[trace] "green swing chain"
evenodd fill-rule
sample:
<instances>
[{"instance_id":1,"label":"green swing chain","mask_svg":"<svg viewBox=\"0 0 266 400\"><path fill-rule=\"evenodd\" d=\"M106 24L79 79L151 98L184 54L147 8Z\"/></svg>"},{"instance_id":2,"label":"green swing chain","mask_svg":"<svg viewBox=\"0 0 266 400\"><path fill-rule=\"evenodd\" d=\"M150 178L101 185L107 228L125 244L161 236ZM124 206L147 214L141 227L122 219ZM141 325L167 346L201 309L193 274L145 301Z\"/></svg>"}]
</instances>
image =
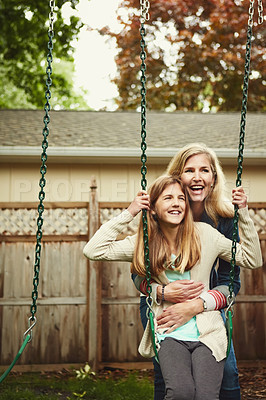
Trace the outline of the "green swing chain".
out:
<instances>
[{"instance_id":1,"label":"green swing chain","mask_svg":"<svg viewBox=\"0 0 266 400\"><path fill-rule=\"evenodd\" d=\"M146 55L145 49L146 45L145 41L146 31L144 25L145 21L149 20L149 9L150 5L148 0L140 0L141 10L141 20L140 18L141 25L140 29L141 39L140 43L141 47L140 57L141 61L141 79L140 77L141 85L141 149L142 150L141 159L142 164L141 171L142 176L141 183L142 190L146 190L147 185L146 176L147 170L146 163L147 159L146 152L147 147L146 142L146 75L145 77L146 67L145 63ZM151 300L151 277L150 266L149 253L148 234L147 213L144 209L142 213L143 229L144 251L145 266L146 268L147 290L149 300Z\"/></svg>"},{"instance_id":2,"label":"green swing chain","mask_svg":"<svg viewBox=\"0 0 266 400\"><path fill-rule=\"evenodd\" d=\"M140 0L141 13L140 20L141 25L140 30L141 39L140 43L141 47L140 57L141 61L141 68L140 66L141 76L140 78L141 84L141 151L142 149L141 160L142 164L141 171L142 176L141 183L142 190L146 190L147 186L146 176L147 170L146 163L147 159L146 152L147 147L146 142L146 78L145 74L146 70L146 66L145 62L146 58L146 54L145 49L146 45L145 41L146 31L144 25L145 22L149 20L149 12L150 4L148 0ZM149 243L148 234L147 211L143 209L142 214L143 230L144 252L144 258L146 271L147 291L148 295L147 300L147 317L150 323L152 344L155 355L155 358L158 362L158 355L155 338L154 315L152 307L153 301L151 295L152 290L151 281L150 261L149 256Z\"/></svg>"},{"instance_id":3,"label":"green swing chain","mask_svg":"<svg viewBox=\"0 0 266 400\"><path fill-rule=\"evenodd\" d=\"M240 187L241 183L242 170L243 158L244 146L245 130L246 122L247 106L248 90L250 67L251 46L252 40L252 32L254 9L254 0L250 0L249 15L248 23L247 40L246 47L245 64L245 68L243 88L243 93L241 114L240 131L239 146L238 163L237 172L236 187ZM235 272L235 265L236 245L238 233L238 208L239 207L235 206L233 224L233 234L232 238L233 242L232 247L232 254L230 276L229 290L230 294L228 299L228 303L229 307L234 301L234 285L233 287ZM263 10L262 1L258 0L258 24L263 24Z\"/></svg>"},{"instance_id":4,"label":"green swing chain","mask_svg":"<svg viewBox=\"0 0 266 400\"><path fill-rule=\"evenodd\" d=\"M46 101L44 108L45 112L44 121L42 148L42 152L41 157L42 164L40 169L41 177L39 182L40 190L38 197L40 201L38 207L37 229L36 238L35 257L34 272L31 310L31 321L35 321L36 319L35 315L37 310L36 302L38 297L38 291L40 264L42 231L44 206L43 203L45 196L44 188L46 184L45 176L47 169L46 163L47 159L47 155L46 153L48 146L48 140L49 130L48 125L50 121L49 111L51 109L49 101L51 98L51 93L50 88L52 84L52 78L51 80L52 70L52 65L53 57L52 55L54 31L53 33L54 11L55 4L54 0L51 0L50 3L49 23L48 36L49 39L48 44L48 49L46 74L47 74L45 95Z\"/></svg>"},{"instance_id":5,"label":"green swing chain","mask_svg":"<svg viewBox=\"0 0 266 400\"><path fill-rule=\"evenodd\" d=\"M33 285L31 312L28 322L29 328L24 332L23 339L24 337L23 343L14 359L10 365L0 378L0 383L6 378L14 366L24 350L26 346L32 339L32 330L37 321L35 316L37 309L36 303L38 296L38 291L40 264L41 247L42 231L43 219L42 215L44 211L43 201L45 197L44 189L46 182L44 177L47 169L46 165L47 157L46 151L48 147L48 143L47 138L49 134L49 130L48 125L50 121L50 118L48 113L51 109L49 101L51 98L51 93L50 88L52 84L51 73L52 75L52 67L51 67L53 58L52 56L53 42L52 42L54 35L53 29L55 1L51 0L50 3L49 24L48 35L49 39L48 44L47 66L46 71L47 76L46 83L47 88L45 94L46 102L44 108L45 112L44 121L43 137L41 158L42 164L40 169L41 175L39 185L41 189L39 193L39 199L38 212L36 237L37 241L35 249L35 259Z\"/></svg>"},{"instance_id":6,"label":"green swing chain","mask_svg":"<svg viewBox=\"0 0 266 400\"><path fill-rule=\"evenodd\" d=\"M247 108L248 88L250 68L251 45L252 41L252 32L254 9L254 0L250 0L249 14L247 35L244 78L242 103L240 127L239 150L237 172L236 187L241 186L242 167L243 161L244 144L246 120ZM236 246L238 234L238 207L236 204L234 208L233 229L232 239L231 260L230 264L231 266L229 276L230 279L229 284L229 294L227 298L227 307L225 311L226 321L226 326L228 337L227 357L229 354L231 346L233 329L232 318L234 314L233 309L233 305L235 300L234 289L235 266L236 264ZM263 24L263 11L262 0L258 0L258 24Z\"/></svg>"}]
</instances>

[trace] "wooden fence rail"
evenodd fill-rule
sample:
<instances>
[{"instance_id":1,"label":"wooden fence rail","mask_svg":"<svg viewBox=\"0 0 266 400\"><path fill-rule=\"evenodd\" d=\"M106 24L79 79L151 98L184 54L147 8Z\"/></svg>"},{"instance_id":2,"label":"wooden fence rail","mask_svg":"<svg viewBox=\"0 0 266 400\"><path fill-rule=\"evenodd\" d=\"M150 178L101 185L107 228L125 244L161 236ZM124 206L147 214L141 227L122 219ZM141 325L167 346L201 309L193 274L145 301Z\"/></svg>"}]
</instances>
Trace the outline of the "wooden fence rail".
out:
<instances>
[{"instance_id":1,"label":"wooden fence rail","mask_svg":"<svg viewBox=\"0 0 266 400\"><path fill-rule=\"evenodd\" d=\"M92 182L89 201L76 203L46 203L45 207L40 276L37 306L37 324L33 332L33 342L28 345L19 361L21 365L38 364L64 364L89 362L95 369L105 366L143 366L144 359L136 352L142 335L142 328L139 315L139 296L130 278L130 264L123 262L89 262L82 254L83 246L100 225L127 207L128 203L98 202L96 182ZM10 363L21 344L30 312L35 245L36 203L0 203L0 365L6 365ZM249 203L250 212L259 233L264 260L264 267L255 271L241 270L241 278L242 284L235 308L234 327L234 345L238 360L266 360L266 231L266 203ZM134 233L137 223L133 222L126 233Z\"/></svg>"}]
</instances>

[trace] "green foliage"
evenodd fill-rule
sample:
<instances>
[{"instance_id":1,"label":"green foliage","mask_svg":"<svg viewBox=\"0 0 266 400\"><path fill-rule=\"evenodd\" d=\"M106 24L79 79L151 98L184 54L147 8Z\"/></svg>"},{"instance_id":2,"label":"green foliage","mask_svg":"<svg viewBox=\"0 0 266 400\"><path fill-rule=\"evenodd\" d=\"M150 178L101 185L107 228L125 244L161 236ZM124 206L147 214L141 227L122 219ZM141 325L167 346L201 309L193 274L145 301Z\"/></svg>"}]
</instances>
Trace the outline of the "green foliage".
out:
<instances>
[{"instance_id":1,"label":"green foliage","mask_svg":"<svg viewBox=\"0 0 266 400\"><path fill-rule=\"evenodd\" d=\"M92 371L90 366L86 363L84 368L80 368L79 370L75 370L76 374L76 377L79 379L92 378L90 377L95 376L95 372Z\"/></svg>"},{"instance_id":2,"label":"green foliage","mask_svg":"<svg viewBox=\"0 0 266 400\"><path fill-rule=\"evenodd\" d=\"M1 28L0 45L0 108L43 108L45 102L44 98L46 74L45 75L48 37L48 19L50 10L49 1L37 0L1 0L0 7L0 24ZM64 0L56 0L54 29L55 34L53 54L52 75L53 84L52 88L55 105L59 108L77 108L77 105L88 108L83 99L81 93L76 95L73 91L73 50L72 42L77 36L82 24L77 17L71 16L69 25L64 24L61 11ZM73 10L77 4L78 0L70 0ZM67 66L67 74L64 67Z\"/></svg>"},{"instance_id":3,"label":"green foliage","mask_svg":"<svg viewBox=\"0 0 266 400\"><path fill-rule=\"evenodd\" d=\"M51 100L52 108L56 107L58 109L73 109L71 110L89 109L88 105L84 99L86 92L84 89L80 89L80 92L78 93L73 90L73 84L74 66L73 62L57 59L54 62L54 68L57 72L57 75L52 77L53 79L52 96ZM69 86L65 88L65 83L61 76L68 82ZM44 90L43 92L43 104L44 102Z\"/></svg>"},{"instance_id":4,"label":"green foliage","mask_svg":"<svg viewBox=\"0 0 266 400\"><path fill-rule=\"evenodd\" d=\"M147 104L150 109L159 110L171 110L200 111L207 106L213 111L237 111L241 110L242 90L249 4L249 0L240 1L236 0L199 0L195 1L179 0L172 1L154 0L150 3L150 20L145 25L146 31L147 57L146 61L147 69ZM115 80L119 91L118 105L120 109L136 109L140 104L140 61L139 4L139 0L129 0L121 3L121 7L128 9L128 14L122 13L119 18L123 28L118 34L107 28L100 30L102 34L114 37L120 50L116 59L118 74ZM266 111L265 92L265 72L266 64L264 44L266 32L262 25L257 25L257 3L255 2L254 26L253 31L254 37L251 56L251 77L249 87L249 111Z\"/></svg>"}]
</instances>

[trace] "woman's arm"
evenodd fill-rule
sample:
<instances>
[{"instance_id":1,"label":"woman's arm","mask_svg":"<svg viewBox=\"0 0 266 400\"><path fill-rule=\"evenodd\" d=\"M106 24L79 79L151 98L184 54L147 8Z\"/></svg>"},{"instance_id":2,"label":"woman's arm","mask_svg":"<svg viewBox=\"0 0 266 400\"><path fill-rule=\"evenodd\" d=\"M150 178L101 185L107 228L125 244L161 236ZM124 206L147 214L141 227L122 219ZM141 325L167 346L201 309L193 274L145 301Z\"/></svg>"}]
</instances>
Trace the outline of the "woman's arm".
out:
<instances>
[{"instance_id":1,"label":"woman's arm","mask_svg":"<svg viewBox=\"0 0 266 400\"><path fill-rule=\"evenodd\" d=\"M202 292L205 286L200 282L195 282L192 280L179 280L181 281L170 282L164 289L164 299L169 302L174 303L182 302L194 299L198 297ZM132 274L131 277L137 290L148 297L147 286L147 281L145 277L141 277L135 274ZM151 280L152 287L153 295L159 302L162 298L162 285L158 284L153 280Z\"/></svg>"},{"instance_id":2,"label":"woman's arm","mask_svg":"<svg viewBox=\"0 0 266 400\"><path fill-rule=\"evenodd\" d=\"M206 291L200 294L200 296L191 300L177 303L171 306L167 307L163 312L157 319L158 326L161 328L166 329L168 328L167 333L169 333L180 326L183 325L196 315L202 312L206 312L215 310L219 310L225 308L227 303L226 296L228 289L229 288L220 286L215 289Z\"/></svg>"},{"instance_id":3,"label":"woman's arm","mask_svg":"<svg viewBox=\"0 0 266 400\"><path fill-rule=\"evenodd\" d=\"M175 304L166 308L162 313L162 314L157 317L157 321L158 327L162 328L165 330L167 329L166 333L169 333L173 331L177 328L183 325L196 315L204 311L204 304L201 298L198 298L193 300Z\"/></svg>"},{"instance_id":4,"label":"woman's arm","mask_svg":"<svg viewBox=\"0 0 266 400\"><path fill-rule=\"evenodd\" d=\"M183 303L189 300L194 300L201 297L202 301L204 300L204 311L209 311L221 309L226 306L226 298L229 293L227 286L224 285L218 286L213 289L203 293L204 287L203 283L199 282L195 282L192 280L179 280L167 284L164 288L164 300L174 304L179 303ZM138 291L147 296L148 296L147 287L147 281L145 277L141 277L135 274L132 274L132 279ZM159 304L162 299L162 286L151 279L152 292L152 296ZM185 308L188 309L189 305Z\"/></svg>"}]
</instances>

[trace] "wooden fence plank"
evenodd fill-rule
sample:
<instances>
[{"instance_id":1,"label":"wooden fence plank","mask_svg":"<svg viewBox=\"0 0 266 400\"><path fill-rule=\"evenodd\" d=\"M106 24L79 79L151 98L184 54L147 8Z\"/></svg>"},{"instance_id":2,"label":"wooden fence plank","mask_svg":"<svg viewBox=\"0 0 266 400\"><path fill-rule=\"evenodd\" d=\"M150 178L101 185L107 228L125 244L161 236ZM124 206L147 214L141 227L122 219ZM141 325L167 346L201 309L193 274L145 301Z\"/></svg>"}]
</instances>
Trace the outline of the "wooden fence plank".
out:
<instances>
[{"instance_id":1,"label":"wooden fence plank","mask_svg":"<svg viewBox=\"0 0 266 400\"><path fill-rule=\"evenodd\" d=\"M101 292L99 283L101 282L100 277L99 262L89 261L88 300L88 360L94 371L98 369L99 357L99 352L101 340L101 325L100 321L101 309ZM89 200L89 234L91 238L95 232L96 232L99 226L99 215L96 180L92 177L91 184L91 188Z\"/></svg>"}]
</instances>

